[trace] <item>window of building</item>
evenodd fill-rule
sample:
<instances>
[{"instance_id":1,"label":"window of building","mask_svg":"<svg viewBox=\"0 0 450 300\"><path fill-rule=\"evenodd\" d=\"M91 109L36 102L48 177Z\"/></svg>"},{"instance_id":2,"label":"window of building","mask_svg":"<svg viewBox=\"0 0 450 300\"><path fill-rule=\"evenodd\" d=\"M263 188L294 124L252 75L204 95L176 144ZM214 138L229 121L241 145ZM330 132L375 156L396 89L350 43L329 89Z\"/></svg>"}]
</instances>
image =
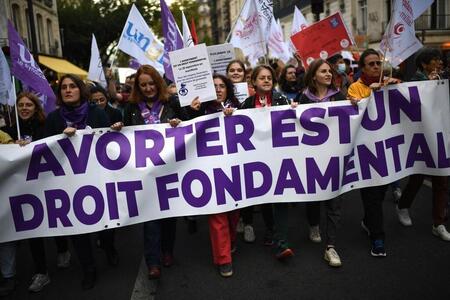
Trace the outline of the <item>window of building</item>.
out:
<instances>
[{"instance_id":1,"label":"window of building","mask_svg":"<svg viewBox=\"0 0 450 300\"><path fill-rule=\"evenodd\" d=\"M358 0L358 1L360 16L359 28L360 34L365 34L367 31L368 16L367 11L367 0Z\"/></svg>"},{"instance_id":2,"label":"window of building","mask_svg":"<svg viewBox=\"0 0 450 300\"><path fill-rule=\"evenodd\" d=\"M447 0L437 0L439 1L435 1L436 5L436 16L437 20L436 24L437 29L448 29L449 27L450 20L449 19L450 17L448 13L446 13L448 8L447 7L449 1Z\"/></svg>"},{"instance_id":3,"label":"window of building","mask_svg":"<svg viewBox=\"0 0 450 300\"><path fill-rule=\"evenodd\" d=\"M345 0L340 0L339 3L339 10L342 12L340 13L345 13L346 11Z\"/></svg>"},{"instance_id":4,"label":"window of building","mask_svg":"<svg viewBox=\"0 0 450 300\"><path fill-rule=\"evenodd\" d=\"M41 15L39 14L37 14L37 25L38 43L38 51L43 52L45 51L44 34L44 28L43 19Z\"/></svg>"},{"instance_id":5,"label":"window of building","mask_svg":"<svg viewBox=\"0 0 450 300\"><path fill-rule=\"evenodd\" d=\"M19 5L15 4L12 5L12 10L13 22L16 29L20 35L23 35L22 27L21 24L22 24L21 19L20 9Z\"/></svg>"},{"instance_id":6,"label":"window of building","mask_svg":"<svg viewBox=\"0 0 450 300\"><path fill-rule=\"evenodd\" d=\"M50 47L50 54L56 55L56 49L54 40L53 35L53 30L52 21L49 19L48 18L46 22L47 28L47 33L48 43Z\"/></svg>"}]
</instances>

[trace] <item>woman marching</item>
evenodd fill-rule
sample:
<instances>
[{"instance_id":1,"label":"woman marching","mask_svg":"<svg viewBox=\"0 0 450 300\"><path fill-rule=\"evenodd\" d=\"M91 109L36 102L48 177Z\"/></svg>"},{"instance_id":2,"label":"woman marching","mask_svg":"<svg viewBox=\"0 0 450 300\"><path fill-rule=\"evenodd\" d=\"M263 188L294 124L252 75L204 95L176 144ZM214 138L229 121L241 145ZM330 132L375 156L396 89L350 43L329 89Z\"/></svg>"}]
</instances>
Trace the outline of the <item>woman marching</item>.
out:
<instances>
[{"instance_id":1,"label":"woman marching","mask_svg":"<svg viewBox=\"0 0 450 300\"><path fill-rule=\"evenodd\" d=\"M128 126L149 124L170 123L171 127L176 127L181 121L172 108L166 83L154 67L147 65L142 65L137 71L129 102L124 109L124 125ZM173 253L175 240L176 226L176 218L167 218L165 219L150 221L144 223L144 253L145 259L148 269L148 275L149 279L158 279L161 274L161 262L166 267L173 265Z\"/></svg>"},{"instance_id":2,"label":"woman marching","mask_svg":"<svg viewBox=\"0 0 450 300\"><path fill-rule=\"evenodd\" d=\"M270 66L264 65L260 65L254 69L251 78L252 85L255 87L255 95L247 98L241 105L241 109L270 107L271 106L288 105L288 100L281 94L273 90L275 82L275 72ZM274 211L272 208L272 204L267 204L261 205L262 213L266 228L266 232L264 238L264 245L268 246L272 246L274 242L273 230L274 228L274 212L276 219L280 209L287 212L287 204L281 203L274 206ZM278 236L278 240L276 257L280 259L294 255L292 251L283 240L283 238ZM285 216L283 212L280 216L281 217ZM287 230L287 222L286 224L286 232Z\"/></svg>"},{"instance_id":3,"label":"woman marching","mask_svg":"<svg viewBox=\"0 0 450 300\"><path fill-rule=\"evenodd\" d=\"M233 275L232 260L232 254L235 250L236 228L239 218L239 210L235 210L223 213L209 215L208 219L214 264L218 266L220 275L224 277L229 277ZM212 101L201 103L197 98L193 101L188 112L189 116L193 118L197 116L214 113L222 111L226 115L231 115L240 104L234 94L234 90L232 82L224 76L218 74L213 76L217 99Z\"/></svg>"},{"instance_id":4,"label":"woman marching","mask_svg":"<svg viewBox=\"0 0 450 300\"><path fill-rule=\"evenodd\" d=\"M33 141L36 141L44 137L45 119L45 115L39 98L34 94L30 92L22 92L17 97L17 101L18 123L20 131L20 139L18 136L17 123L8 128L8 132L17 143L23 146ZM35 267L35 273L32 278L32 281L28 289L33 292L41 291L46 285L50 283L50 278L47 269L44 240L43 238L34 238L29 240L30 249ZM68 241L65 236L55 237L57 249L57 266L60 268L67 268L70 264L70 253L68 250Z\"/></svg>"},{"instance_id":5,"label":"woman marching","mask_svg":"<svg viewBox=\"0 0 450 300\"><path fill-rule=\"evenodd\" d=\"M321 242L320 230L319 229L321 203L325 204L327 212L326 233L326 249L324 254L324 258L330 266L337 267L342 265L340 258L335 249L337 227L341 217L341 201L340 196L327 201L306 202L306 212L308 221L310 228L309 236L310 240L317 243ZM317 59L311 63L305 75L305 79L306 90L300 96L298 100L300 104L317 103L329 102L330 101L344 100L345 96L335 87L334 80L336 74L329 62L321 59Z\"/></svg>"},{"instance_id":6,"label":"woman marching","mask_svg":"<svg viewBox=\"0 0 450 300\"><path fill-rule=\"evenodd\" d=\"M68 74L61 77L58 87L57 94L57 104L59 108L49 114L47 118L44 132L44 136L47 137L63 133L70 137L76 134L77 129L97 128L108 127L110 126L106 113L94 104L90 104L88 91L83 81L78 77L72 74ZM92 251L90 234L81 234L71 236L72 242L83 270L82 289L90 289L95 286L96 278L96 273L95 262ZM118 257L113 245L113 235L111 230L107 230L100 232L100 237L109 262L109 257ZM111 125L112 129L117 130L121 128L123 123L119 122Z\"/></svg>"}]
</instances>

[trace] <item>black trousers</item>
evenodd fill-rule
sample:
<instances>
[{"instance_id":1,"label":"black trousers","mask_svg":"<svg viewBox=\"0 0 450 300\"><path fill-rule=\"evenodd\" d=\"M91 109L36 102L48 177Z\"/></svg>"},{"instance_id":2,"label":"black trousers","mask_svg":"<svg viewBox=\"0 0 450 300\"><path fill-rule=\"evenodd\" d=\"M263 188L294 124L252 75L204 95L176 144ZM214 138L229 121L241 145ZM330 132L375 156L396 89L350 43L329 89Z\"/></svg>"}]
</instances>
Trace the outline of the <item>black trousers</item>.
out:
<instances>
[{"instance_id":1,"label":"black trousers","mask_svg":"<svg viewBox=\"0 0 450 300\"><path fill-rule=\"evenodd\" d=\"M376 186L364 188L360 189L360 192L364 209L364 217L363 219L364 223L369 230L371 240L385 239L385 235L383 223L383 209L382 205L388 185L383 185L381 186Z\"/></svg>"}]
</instances>

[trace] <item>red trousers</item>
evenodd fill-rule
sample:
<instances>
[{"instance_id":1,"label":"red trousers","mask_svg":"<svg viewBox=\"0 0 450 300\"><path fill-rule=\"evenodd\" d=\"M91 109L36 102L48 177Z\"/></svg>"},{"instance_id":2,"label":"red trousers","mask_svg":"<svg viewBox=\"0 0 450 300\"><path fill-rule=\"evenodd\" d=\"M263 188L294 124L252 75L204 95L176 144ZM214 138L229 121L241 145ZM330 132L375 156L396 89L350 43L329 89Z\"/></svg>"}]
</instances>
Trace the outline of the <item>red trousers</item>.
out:
<instances>
[{"instance_id":1,"label":"red trousers","mask_svg":"<svg viewBox=\"0 0 450 300\"><path fill-rule=\"evenodd\" d=\"M236 229L239 218L239 210L235 210L229 212L211 215L208 216L208 219L214 264L219 265L230 263L232 262L231 252L232 246L235 242L236 238Z\"/></svg>"}]
</instances>

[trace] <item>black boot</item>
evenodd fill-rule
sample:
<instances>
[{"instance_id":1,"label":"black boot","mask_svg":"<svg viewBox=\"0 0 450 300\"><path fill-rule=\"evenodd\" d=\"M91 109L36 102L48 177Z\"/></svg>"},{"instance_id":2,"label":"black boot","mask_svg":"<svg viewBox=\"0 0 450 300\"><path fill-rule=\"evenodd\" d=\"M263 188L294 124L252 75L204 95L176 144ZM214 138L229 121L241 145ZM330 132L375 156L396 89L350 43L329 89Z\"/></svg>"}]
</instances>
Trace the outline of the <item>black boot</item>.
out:
<instances>
[{"instance_id":1,"label":"black boot","mask_svg":"<svg viewBox=\"0 0 450 300\"><path fill-rule=\"evenodd\" d=\"M82 287L83 291L84 290L92 289L95 285L96 281L96 272L95 268L90 268L92 269L88 269L83 272Z\"/></svg>"},{"instance_id":2,"label":"black boot","mask_svg":"<svg viewBox=\"0 0 450 300\"><path fill-rule=\"evenodd\" d=\"M5 278L1 280L0 285L0 295L1 297L6 296L13 292L15 290L16 282L15 278L13 277L9 277L11 278Z\"/></svg>"}]
</instances>

